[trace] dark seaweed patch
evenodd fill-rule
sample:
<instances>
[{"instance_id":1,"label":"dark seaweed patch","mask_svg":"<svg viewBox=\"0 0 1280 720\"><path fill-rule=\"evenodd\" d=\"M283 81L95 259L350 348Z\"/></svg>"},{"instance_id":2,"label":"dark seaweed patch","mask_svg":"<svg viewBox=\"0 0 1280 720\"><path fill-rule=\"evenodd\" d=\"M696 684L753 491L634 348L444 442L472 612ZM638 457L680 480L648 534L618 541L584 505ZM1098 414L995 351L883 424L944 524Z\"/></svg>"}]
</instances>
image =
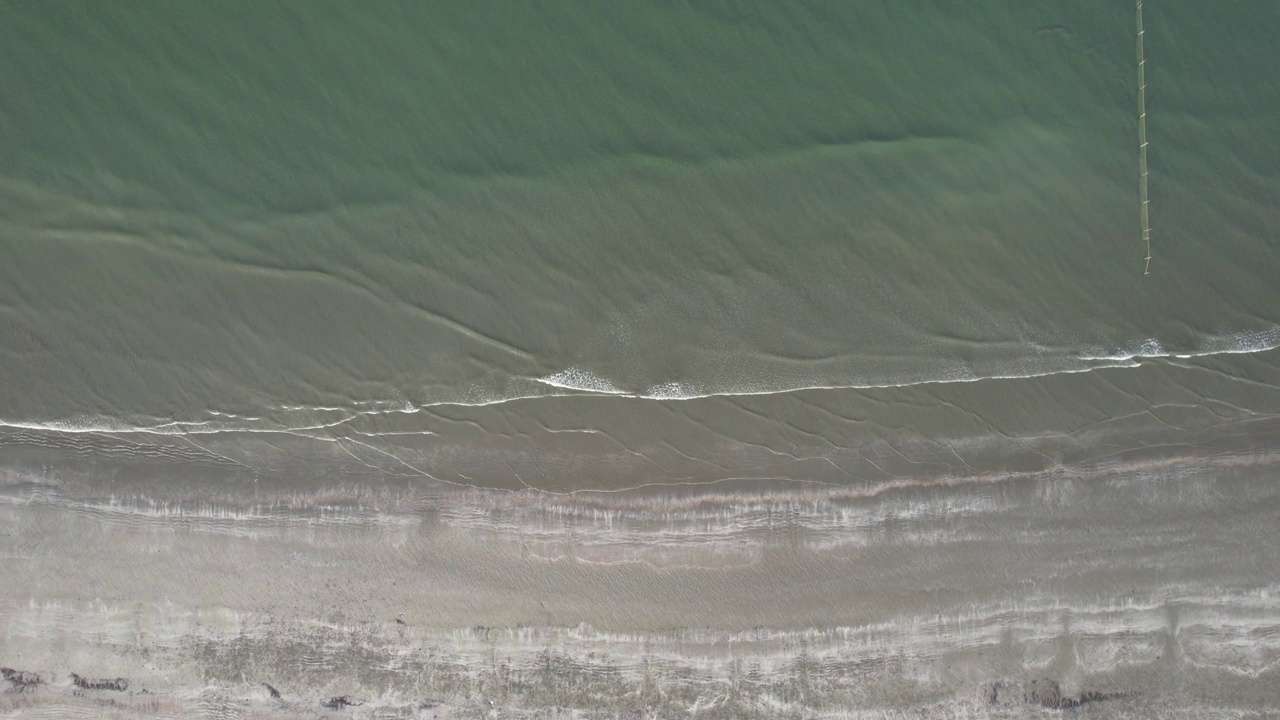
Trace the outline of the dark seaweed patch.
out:
<instances>
[{"instance_id":1,"label":"dark seaweed patch","mask_svg":"<svg viewBox=\"0 0 1280 720\"><path fill-rule=\"evenodd\" d=\"M1064 695L1057 681L1046 679L1035 679L1019 685L1005 681L996 682L984 688L984 697L990 705L1023 703L1051 709L1065 709L1078 708L1091 703L1129 697L1135 694L1131 692L1110 692L1090 691L1074 696Z\"/></svg>"},{"instance_id":2,"label":"dark seaweed patch","mask_svg":"<svg viewBox=\"0 0 1280 720\"><path fill-rule=\"evenodd\" d=\"M123 678L105 679L91 679L83 677L75 673L71 673L72 680L76 687L89 690L101 690L126 691L129 685L129 681Z\"/></svg>"},{"instance_id":3,"label":"dark seaweed patch","mask_svg":"<svg viewBox=\"0 0 1280 720\"><path fill-rule=\"evenodd\" d=\"M20 692L33 689L43 682L37 673L28 672L15 670L11 668L0 668L0 674Z\"/></svg>"}]
</instances>

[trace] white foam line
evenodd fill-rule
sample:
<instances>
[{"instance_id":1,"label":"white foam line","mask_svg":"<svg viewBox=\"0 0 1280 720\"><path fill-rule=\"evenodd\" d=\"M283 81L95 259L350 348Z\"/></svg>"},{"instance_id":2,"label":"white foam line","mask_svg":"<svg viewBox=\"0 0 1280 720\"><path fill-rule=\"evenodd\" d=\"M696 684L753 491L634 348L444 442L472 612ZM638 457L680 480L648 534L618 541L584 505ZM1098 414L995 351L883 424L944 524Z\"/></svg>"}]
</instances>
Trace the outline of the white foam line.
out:
<instances>
[{"instance_id":1,"label":"white foam line","mask_svg":"<svg viewBox=\"0 0 1280 720\"><path fill-rule=\"evenodd\" d=\"M172 421L157 425L132 427L110 418L86 418L81 425L74 419L39 422L0 419L0 427L69 433L141 433L171 436L230 433L296 434L338 426L362 416L396 413L409 414L433 407L484 407L532 399L578 397L611 397L663 401L679 401L726 397L763 396L818 390L844 390L885 389L986 381L1026 379L1084 373L1102 369L1140 367L1139 359L1189 359L1226 354L1251 354L1280 349L1280 326L1264 331L1252 331L1209 338L1208 345L1231 344L1227 347L1211 348L1189 353L1170 354L1154 339L1145 340L1136 351L1121 351L1114 354L1082 354L1073 359L1092 364L1083 367L1016 374L977 375L908 381L839 385L804 385L762 390L725 390L699 392L677 383L655 385L643 392L628 392L589 371L573 368L540 378L525 378L549 387L574 391L567 393L521 394L478 401L446 400L413 406L368 410L323 406L283 406L279 408L291 412L338 412L346 415L332 422L290 427L212 427L217 421ZM209 411L213 416L262 421L262 418Z\"/></svg>"},{"instance_id":2,"label":"white foam line","mask_svg":"<svg viewBox=\"0 0 1280 720\"><path fill-rule=\"evenodd\" d=\"M1130 361L1109 361L1088 367L1023 374L974 376L943 379L849 385L808 385L766 390L729 390L681 395L669 394L632 393L619 390L615 392L580 392L514 396L475 403L456 401L445 401L424 404L420 408L441 407L482 407L532 399L578 397L610 397L641 400L682 401L720 397L761 396L776 395L815 390L836 390L883 389L976 382L1006 379L1024 379L1091 372L1098 369L1139 367L1139 363ZM77 427L70 426L67 421L36 422L0 420L0 426L34 430L73 433L141 433L172 436L191 434L248 433L277 434L297 434L304 431L325 429L344 424L362 415L375 413L357 413L330 423L284 428L220 428L173 430L163 429L176 425L208 425L207 421L168 423L160 426L140 427L123 426L110 423L99 426L88 425Z\"/></svg>"},{"instance_id":3,"label":"white foam line","mask_svg":"<svg viewBox=\"0 0 1280 720\"><path fill-rule=\"evenodd\" d=\"M177 437L192 435L230 433L297 434L304 431L325 429L346 423L359 415L353 415L334 422L297 427L255 428L251 427L199 428L187 427L213 424L207 421L176 422L153 426L130 426L112 421L110 418L96 418L81 425L74 424L70 421L58 420L43 422L0 420L0 426L39 431L52 431L70 434L147 434Z\"/></svg>"},{"instance_id":4,"label":"white foam line","mask_svg":"<svg viewBox=\"0 0 1280 720\"><path fill-rule=\"evenodd\" d=\"M730 390L687 395L647 394L629 394L625 396L639 399L658 400L688 400L723 397L774 395L813 390L881 389L913 387L925 385L940 385L977 382L1006 379L1024 379L1091 372L1095 370L1111 368L1127 368L1138 367L1140 363L1129 361L1107 361L1106 363L1087 367L1047 371L1035 373L1002 375L990 375L882 383L872 383L853 385L807 385L775 390L748 390L736 391Z\"/></svg>"},{"instance_id":5,"label":"white foam line","mask_svg":"<svg viewBox=\"0 0 1280 720\"><path fill-rule=\"evenodd\" d=\"M1085 367L1018 374L1002 374L893 382L840 385L806 385L777 389L755 390L726 390L701 393L687 389L679 383L666 383L653 386L641 393L620 391L607 381L601 381L614 390L603 394L620 397L653 400L688 400L725 397L773 395L814 390L883 389L1007 379L1025 379L1090 372L1099 369L1140 367L1139 359L1177 358L1184 359L1225 354L1247 354L1265 352L1280 348L1280 326L1264 331L1252 331L1211 338L1207 344L1212 345L1225 342L1242 342L1242 345L1218 349L1209 349L1187 354L1169 354L1158 340L1148 339L1140 343L1136 351L1111 354L1083 354L1074 359L1095 364ZM567 389L585 390L567 385L555 385ZM544 378L537 381L554 386ZM442 405L452 405L461 403L438 403Z\"/></svg>"},{"instance_id":6,"label":"white foam line","mask_svg":"<svg viewBox=\"0 0 1280 720\"><path fill-rule=\"evenodd\" d=\"M420 412L422 408L416 406L361 410L329 406L314 407L283 405L278 408L290 412L342 414L337 420L298 426L254 427L249 426L229 427L224 425L232 419L253 422L272 422L259 416L244 416L213 410L206 411L218 420L186 420L172 421L146 426L131 426L114 419L99 416L39 422L0 420L0 426L40 431L53 431L71 434L94 434L131 433L183 437L190 435L232 433L298 434L313 430L323 430L347 423L359 417L389 414L412 414Z\"/></svg>"}]
</instances>

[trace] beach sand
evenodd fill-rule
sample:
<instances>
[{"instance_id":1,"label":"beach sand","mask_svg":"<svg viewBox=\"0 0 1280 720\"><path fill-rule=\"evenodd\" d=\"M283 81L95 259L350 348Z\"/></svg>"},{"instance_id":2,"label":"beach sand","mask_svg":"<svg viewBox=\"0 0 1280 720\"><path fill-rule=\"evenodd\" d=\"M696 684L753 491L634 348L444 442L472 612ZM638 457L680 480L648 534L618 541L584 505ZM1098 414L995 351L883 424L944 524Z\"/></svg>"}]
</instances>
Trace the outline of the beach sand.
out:
<instances>
[{"instance_id":1,"label":"beach sand","mask_svg":"<svg viewBox=\"0 0 1280 720\"><path fill-rule=\"evenodd\" d=\"M690 460L685 483L648 484L648 464L675 462L668 456L630 465L599 459L606 472L552 472L527 455L490 461L547 488L513 487L496 473L471 486L427 477L470 472L454 452L435 458L384 445L366 455L337 452L334 437L119 434L10 430L3 449L9 471L1 510L7 550L0 562L0 608L6 663L40 682L11 686L0 702L19 716L126 716L311 717L335 697L361 703L338 710L365 717L866 717L1035 716L1084 705L1094 717L1238 717L1275 710L1280 658L1280 488L1276 484L1274 399L1243 373L1267 367L1265 356L1217 356L1180 368L1163 363L1000 384L1002 390L1061 398L1057 410L1018 420L983 406L984 433L956 436L949 459L937 446L890 432L876 413L909 413L909 399L929 396L933 407L985 402L981 383L850 392L846 407L879 407L843 435L846 454L792 441L782 470L830 464L832 478L799 483ZM1094 390L1174 393L1183 372L1224 377L1213 399L1187 408L1181 427L1172 424L1178 403L1146 400L1145 421L1107 430L1110 447L1091 440L1099 428L1069 404ZM451 409L472 423L545 428L556 411L518 406ZM128 679L127 691L78 688L73 677ZM773 404L766 417L785 422L780 404L804 400L779 396L714 401ZM850 459L880 447L880 474ZM663 401L590 397L577 403L658 403ZM696 418L698 401L681 401L679 415ZM272 469L265 447L291 458ZM1202 407L1228 408L1203 423Z\"/></svg>"}]
</instances>

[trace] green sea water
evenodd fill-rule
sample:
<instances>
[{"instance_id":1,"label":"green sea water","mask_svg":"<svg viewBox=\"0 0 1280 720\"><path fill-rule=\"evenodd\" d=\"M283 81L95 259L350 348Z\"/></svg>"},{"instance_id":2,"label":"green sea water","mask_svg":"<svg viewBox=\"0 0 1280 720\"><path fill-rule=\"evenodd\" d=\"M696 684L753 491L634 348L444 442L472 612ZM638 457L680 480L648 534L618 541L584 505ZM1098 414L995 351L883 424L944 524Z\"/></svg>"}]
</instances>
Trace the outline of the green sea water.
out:
<instances>
[{"instance_id":1,"label":"green sea water","mask_svg":"<svg viewBox=\"0 0 1280 720\"><path fill-rule=\"evenodd\" d=\"M1143 278L1138 198L1134 8L1115 2L984 4L925 2L845 5L625 4L422 5L126 3L9 4L3 29L3 192L5 420L48 421L88 415L144 424L151 418L208 419L209 410L259 417L281 407L492 400L549 391L539 377L588 388L672 395L891 384L1080 369L1079 356L1130 356L1148 339L1171 351L1197 352L1239 333L1276 333L1277 128L1273 4L1154 3L1146 12L1154 274Z\"/></svg>"}]
</instances>

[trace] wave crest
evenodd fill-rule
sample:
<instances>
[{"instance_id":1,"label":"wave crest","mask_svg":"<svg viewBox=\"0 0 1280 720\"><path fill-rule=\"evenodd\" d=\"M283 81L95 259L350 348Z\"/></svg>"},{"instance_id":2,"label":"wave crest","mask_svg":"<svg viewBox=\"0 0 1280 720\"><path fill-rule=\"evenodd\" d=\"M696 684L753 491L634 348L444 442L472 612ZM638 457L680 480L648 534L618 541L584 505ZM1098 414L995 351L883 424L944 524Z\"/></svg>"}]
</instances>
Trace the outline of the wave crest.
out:
<instances>
[{"instance_id":1,"label":"wave crest","mask_svg":"<svg viewBox=\"0 0 1280 720\"><path fill-rule=\"evenodd\" d=\"M589 371L574 367L570 367L560 372L537 379L538 382L557 388L595 393L617 395L629 394L609 381Z\"/></svg>"}]
</instances>

